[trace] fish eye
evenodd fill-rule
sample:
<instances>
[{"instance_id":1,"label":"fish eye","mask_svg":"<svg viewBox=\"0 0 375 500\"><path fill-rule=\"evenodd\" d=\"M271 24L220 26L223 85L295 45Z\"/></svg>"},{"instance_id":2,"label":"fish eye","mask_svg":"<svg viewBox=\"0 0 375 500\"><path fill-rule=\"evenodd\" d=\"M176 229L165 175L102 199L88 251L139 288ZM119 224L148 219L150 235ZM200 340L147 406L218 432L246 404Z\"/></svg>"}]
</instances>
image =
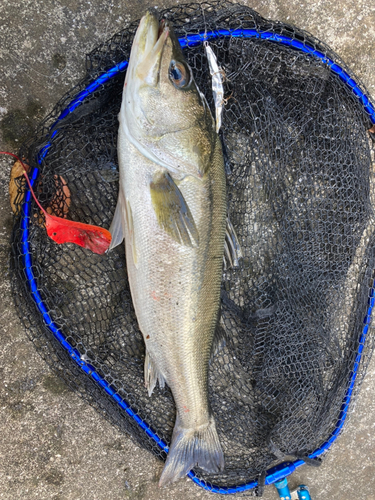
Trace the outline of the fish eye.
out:
<instances>
[{"instance_id":1,"label":"fish eye","mask_svg":"<svg viewBox=\"0 0 375 500\"><path fill-rule=\"evenodd\" d=\"M172 60L170 64L169 73L169 77L174 86L178 88L186 88L190 83L191 76L190 74L190 70L187 65L186 65L181 62Z\"/></svg>"}]
</instances>

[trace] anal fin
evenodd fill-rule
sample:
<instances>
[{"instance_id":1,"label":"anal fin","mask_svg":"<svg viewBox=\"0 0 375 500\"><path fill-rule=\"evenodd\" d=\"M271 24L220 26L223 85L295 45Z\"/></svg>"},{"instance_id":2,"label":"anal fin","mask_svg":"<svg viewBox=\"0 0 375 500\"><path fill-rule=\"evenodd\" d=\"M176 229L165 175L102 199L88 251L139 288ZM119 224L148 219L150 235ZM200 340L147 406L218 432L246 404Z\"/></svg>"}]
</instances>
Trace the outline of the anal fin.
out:
<instances>
[{"instance_id":1,"label":"anal fin","mask_svg":"<svg viewBox=\"0 0 375 500\"><path fill-rule=\"evenodd\" d=\"M149 396L151 396L154 389L158 380L160 388L165 388L165 379L161 372L159 371L151 357L149 355L147 349L146 350L145 361L144 365L144 369L145 387L147 388Z\"/></svg>"}]
</instances>

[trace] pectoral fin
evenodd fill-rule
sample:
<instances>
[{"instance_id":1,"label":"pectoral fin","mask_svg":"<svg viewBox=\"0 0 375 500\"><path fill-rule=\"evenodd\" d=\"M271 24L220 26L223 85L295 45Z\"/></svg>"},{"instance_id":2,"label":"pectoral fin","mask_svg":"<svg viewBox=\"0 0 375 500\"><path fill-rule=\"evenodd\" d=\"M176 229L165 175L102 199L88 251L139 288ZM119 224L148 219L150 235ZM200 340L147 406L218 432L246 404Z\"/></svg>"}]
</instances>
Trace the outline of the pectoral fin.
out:
<instances>
[{"instance_id":1,"label":"pectoral fin","mask_svg":"<svg viewBox=\"0 0 375 500\"><path fill-rule=\"evenodd\" d=\"M125 207L124 198L120 189L118 196L118 199L113 219L109 230L112 236L111 243L108 250L111 250L117 246L123 241L124 237L124 221L125 211L124 213Z\"/></svg>"},{"instance_id":2,"label":"pectoral fin","mask_svg":"<svg viewBox=\"0 0 375 500\"><path fill-rule=\"evenodd\" d=\"M170 173L158 171L154 176L150 185L151 197L155 213L159 224L174 240L183 245L190 246L197 246L199 243L199 235L193 217L187 204L181 192L169 174Z\"/></svg>"},{"instance_id":3,"label":"pectoral fin","mask_svg":"<svg viewBox=\"0 0 375 500\"><path fill-rule=\"evenodd\" d=\"M110 250L122 243L125 235L125 219L127 225L129 242L132 249L133 260L135 265L137 264L137 254L134 235L134 227L132 211L130 203L125 197L120 189L114 216L109 230L112 236L111 243L109 249Z\"/></svg>"}]
</instances>

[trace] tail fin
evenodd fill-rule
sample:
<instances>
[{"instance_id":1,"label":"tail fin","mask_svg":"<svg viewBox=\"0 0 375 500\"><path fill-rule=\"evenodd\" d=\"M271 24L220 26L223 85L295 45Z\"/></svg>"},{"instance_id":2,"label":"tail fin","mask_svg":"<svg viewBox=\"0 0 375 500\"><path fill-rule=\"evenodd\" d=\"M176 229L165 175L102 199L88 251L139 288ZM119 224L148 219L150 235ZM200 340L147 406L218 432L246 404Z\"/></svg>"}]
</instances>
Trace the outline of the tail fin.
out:
<instances>
[{"instance_id":1,"label":"tail fin","mask_svg":"<svg viewBox=\"0 0 375 500\"><path fill-rule=\"evenodd\" d=\"M164 486L186 475L193 467L197 465L209 473L216 473L223 470L224 466L224 458L216 429L214 418L210 417L209 423L193 429L187 429L182 427L178 415L173 432L172 440L166 463L159 481L159 486Z\"/></svg>"}]
</instances>

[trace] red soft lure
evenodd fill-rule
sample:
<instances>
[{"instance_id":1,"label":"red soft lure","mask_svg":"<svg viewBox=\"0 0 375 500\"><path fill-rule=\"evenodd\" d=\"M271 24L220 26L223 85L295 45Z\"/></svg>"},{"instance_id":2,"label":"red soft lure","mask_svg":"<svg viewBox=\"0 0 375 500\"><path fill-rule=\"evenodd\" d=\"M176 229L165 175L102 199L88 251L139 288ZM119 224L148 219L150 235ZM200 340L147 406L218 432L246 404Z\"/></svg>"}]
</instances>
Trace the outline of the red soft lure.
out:
<instances>
[{"instance_id":1,"label":"red soft lure","mask_svg":"<svg viewBox=\"0 0 375 500\"><path fill-rule=\"evenodd\" d=\"M106 229L96 226L73 221L50 215L45 213L46 219L46 227L48 236L58 244L70 242L91 250L93 252L99 254L104 254L110 245L111 239L111 233Z\"/></svg>"},{"instance_id":2,"label":"red soft lure","mask_svg":"<svg viewBox=\"0 0 375 500\"><path fill-rule=\"evenodd\" d=\"M7 154L17 159L21 163L24 170L24 175L29 186L32 196L45 217L46 230L49 237L58 244L67 243L73 243L88 249L97 254L103 254L108 250L111 240L111 233L107 230L101 227L72 221L59 217L48 214L42 207L36 197L29 180L26 168L24 164L17 155L7 152L0 152L0 154Z\"/></svg>"}]
</instances>

